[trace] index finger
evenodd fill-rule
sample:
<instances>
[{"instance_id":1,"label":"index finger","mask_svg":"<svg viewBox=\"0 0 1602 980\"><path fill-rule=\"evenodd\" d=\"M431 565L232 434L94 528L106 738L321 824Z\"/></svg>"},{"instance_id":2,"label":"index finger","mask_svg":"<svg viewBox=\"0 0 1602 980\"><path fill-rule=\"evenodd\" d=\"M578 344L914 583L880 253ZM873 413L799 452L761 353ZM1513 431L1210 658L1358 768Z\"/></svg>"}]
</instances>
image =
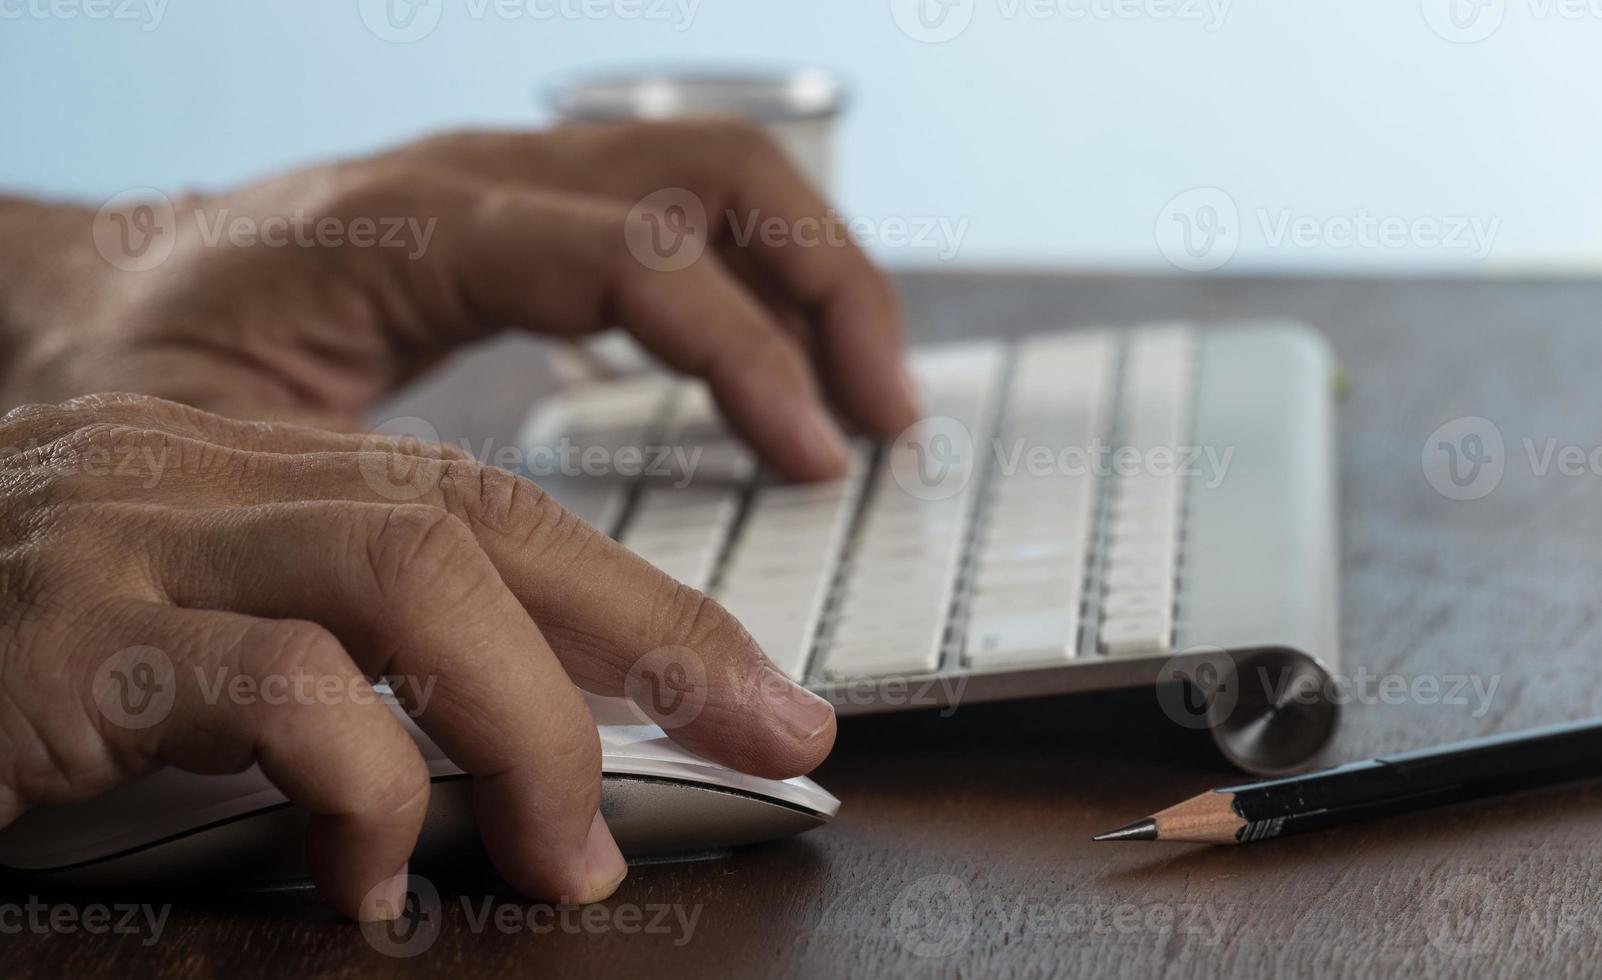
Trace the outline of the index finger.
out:
<instances>
[{"instance_id":1,"label":"index finger","mask_svg":"<svg viewBox=\"0 0 1602 980\"><path fill-rule=\"evenodd\" d=\"M739 222L739 236L731 227L732 246L746 251L810 318L819 354L833 394L847 415L874 435L892 436L918 420L917 392L905 362L901 309L892 283L858 245L841 216L804 177L789 156L757 126L707 125L677 138L729 144L733 165L701 177L707 193L727 199L718 212L731 222ZM752 233L778 219L782 235Z\"/></svg>"},{"instance_id":2,"label":"index finger","mask_svg":"<svg viewBox=\"0 0 1602 980\"><path fill-rule=\"evenodd\" d=\"M743 250L806 317L830 392L846 415L869 433L887 436L897 433L918 419L916 388L905 366L901 310L894 287L849 234L844 222L761 126L738 120L709 119L690 122L595 125L563 131L560 138L529 132L476 132L437 137L401 152L496 180L523 182L638 201L678 187L699 197L720 236L720 247ZM781 234L762 234L760 229L776 220Z\"/></svg>"},{"instance_id":3,"label":"index finger","mask_svg":"<svg viewBox=\"0 0 1602 980\"><path fill-rule=\"evenodd\" d=\"M406 480L412 504L452 514L471 532L504 585L538 625L539 640L531 637L521 645L525 651L549 646L572 681L595 694L630 696L680 744L710 759L755 775L784 779L811 771L826 757L835 739L833 706L787 678L735 618L717 602L674 579L565 510L533 482L471 461L418 459L409 460ZM383 454L316 453L304 456L263 457L255 463L260 482L236 498L212 496L210 505L345 501L367 506L394 502L395 487L380 492L363 476L385 461ZM475 618L515 626L526 618L506 613ZM660 705L652 703L652 684L673 683ZM249 609L259 614L282 615L282 609ZM300 610L294 614L326 616L326 610ZM256 556L248 566L259 568L264 559Z\"/></svg>"},{"instance_id":4,"label":"index finger","mask_svg":"<svg viewBox=\"0 0 1602 980\"><path fill-rule=\"evenodd\" d=\"M190 511L188 534L216 564L199 565L187 554L172 557L162 581L168 597L184 607L225 608L255 616L317 621L342 640L356 664L369 674L403 679L395 690L420 725L473 780L474 814L486 847L502 877L530 896L583 903L609 896L627 871L622 857L599 812L601 751L593 719L536 626L459 520L428 506L337 502Z\"/></svg>"}]
</instances>

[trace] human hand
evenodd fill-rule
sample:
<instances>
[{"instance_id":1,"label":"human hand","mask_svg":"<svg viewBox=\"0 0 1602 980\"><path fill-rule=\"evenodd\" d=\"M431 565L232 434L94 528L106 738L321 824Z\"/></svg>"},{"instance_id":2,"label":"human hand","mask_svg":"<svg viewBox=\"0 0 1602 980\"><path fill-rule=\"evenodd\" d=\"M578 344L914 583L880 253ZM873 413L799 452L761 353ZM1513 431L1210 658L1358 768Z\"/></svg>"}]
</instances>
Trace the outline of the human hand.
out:
<instances>
[{"instance_id":1,"label":"human hand","mask_svg":"<svg viewBox=\"0 0 1602 980\"><path fill-rule=\"evenodd\" d=\"M188 195L166 205L132 201L94 216L85 211L16 206L0 216L0 312L16 347L0 387L0 406L113 390L153 394L236 417L314 419L326 427L349 427L376 398L460 346L509 325L570 338L620 324L670 367L705 378L732 427L783 473L801 479L838 475L847 458L834 413L872 435L891 436L916 420L915 396L902 362L899 315L893 290L776 145L755 125L728 121L569 127L541 133L466 133L435 137L377 156L308 169L221 195ZM670 226L679 237L669 262L658 262L651 236Z\"/></svg>"},{"instance_id":2,"label":"human hand","mask_svg":"<svg viewBox=\"0 0 1602 980\"><path fill-rule=\"evenodd\" d=\"M473 779L474 810L489 854L507 881L534 898L579 902L599 901L615 889L627 869L599 813L600 747L594 722L575 686L612 696L631 694L630 670L656 650L694 658L700 677L664 728L688 749L743 771L781 779L808 771L827 755L835 736L833 708L783 677L721 606L670 578L566 512L533 484L444 446L226 418L144 396L100 396L17 409L0 423L0 622L0 827L33 806L87 799L163 764L201 773L235 772L257 763L291 801L310 811L308 866L321 894L347 916L377 918L401 907L404 869L424 815L431 785L420 753L388 707L370 697L372 678L402 676L396 692L423 728ZM158 650L172 688L164 715L121 717L106 682L129 653ZM235 699L231 679L244 677L256 691L300 677L302 690L349 692L340 698ZM638 707L655 718L660 710L644 696Z\"/></svg>"}]
</instances>

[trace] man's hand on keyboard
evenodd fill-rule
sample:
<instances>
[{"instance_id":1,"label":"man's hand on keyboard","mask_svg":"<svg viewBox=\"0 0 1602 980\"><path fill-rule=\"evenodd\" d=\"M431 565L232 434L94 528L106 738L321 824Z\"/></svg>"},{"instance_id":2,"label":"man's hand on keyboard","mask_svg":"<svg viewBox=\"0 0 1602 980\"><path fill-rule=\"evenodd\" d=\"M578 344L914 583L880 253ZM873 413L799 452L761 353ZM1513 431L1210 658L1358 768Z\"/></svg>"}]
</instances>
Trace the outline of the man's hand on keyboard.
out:
<instances>
[{"instance_id":1,"label":"man's hand on keyboard","mask_svg":"<svg viewBox=\"0 0 1602 980\"><path fill-rule=\"evenodd\" d=\"M467 133L436 137L373 157L303 170L227 194L119 200L101 212L0 201L0 354L0 407L106 391L150 393L240 418L293 418L346 428L378 395L437 362L447 351L510 325L569 337L621 325L670 366L705 378L735 430L781 471L798 478L838 476L847 460L835 413L872 435L891 436L915 420L914 395L902 362L898 308L892 288L845 233L844 225L761 130L748 123L712 122L568 127L547 133Z\"/></svg>"},{"instance_id":2,"label":"man's hand on keyboard","mask_svg":"<svg viewBox=\"0 0 1602 980\"><path fill-rule=\"evenodd\" d=\"M533 897L586 903L609 895L627 870L599 813L600 750L595 724L574 683L601 694L638 694L629 676L642 660L667 651L667 667L689 656L705 682L679 686L668 708L639 696L639 706L691 750L745 771L778 778L807 772L825 757L835 737L833 709L777 672L731 615L565 512L534 485L442 446L264 422L242 422L143 396L108 396L18 409L1 420L0 509L0 792L0 827L33 805L86 799L164 763L199 772L233 772L257 762L288 797L312 812L307 857L318 887L337 909L356 917L399 906L400 880L426 810L430 780L418 748L366 680L383 674L423 729L473 778L476 815L489 852L505 878Z\"/></svg>"}]
</instances>

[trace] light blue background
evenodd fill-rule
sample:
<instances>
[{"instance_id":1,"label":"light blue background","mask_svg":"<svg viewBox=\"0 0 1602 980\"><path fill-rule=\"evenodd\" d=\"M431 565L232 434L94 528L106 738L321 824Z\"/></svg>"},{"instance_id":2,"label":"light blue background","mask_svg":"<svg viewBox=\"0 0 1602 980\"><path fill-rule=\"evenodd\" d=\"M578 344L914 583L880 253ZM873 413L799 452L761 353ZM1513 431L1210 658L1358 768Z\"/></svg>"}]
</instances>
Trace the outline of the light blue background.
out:
<instances>
[{"instance_id":1,"label":"light blue background","mask_svg":"<svg viewBox=\"0 0 1602 980\"><path fill-rule=\"evenodd\" d=\"M1240 209L1239 248L1226 270L1586 271L1602 262L1602 11L1565 9L1557 0L1480 0L1501 28L1475 44L1452 43L1428 26L1448 0L1235 0L1217 27L1153 15L1175 0L1034 0L959 0L952 12L972 21L951 41L924 44L899 28L891 0L698 0L689 19L621 16L635 0L598 0L610 15L585 17L576 0L558 17L473 15L468 0L447 0L439 26L416 44L387 44L366 27L355 0L168 0L160 16L97 19L52 0L0 0L0 82L3 86L0 185L24 191L102 199L128 186L222 186L302 161L372 148L438 127L541 122L533 94L543 80L583 67L637 64L818 63L848 77L858 95L840 136L837 194L845 210L871 220L941 218L967 224L955 263L1168 269L1153 229L1168 200L1192 186L1220 187ZM1342 247L1319 236L1308 246L1268 243L1258 215L1326 220L1363 213L1408 219L1474 217L1498 227L1486 262L1454 247ZM898 264L936 263L932 250L905 247L883 255ZM532 0L542 12L560 0Z\"/></svg>"}]
</instances>

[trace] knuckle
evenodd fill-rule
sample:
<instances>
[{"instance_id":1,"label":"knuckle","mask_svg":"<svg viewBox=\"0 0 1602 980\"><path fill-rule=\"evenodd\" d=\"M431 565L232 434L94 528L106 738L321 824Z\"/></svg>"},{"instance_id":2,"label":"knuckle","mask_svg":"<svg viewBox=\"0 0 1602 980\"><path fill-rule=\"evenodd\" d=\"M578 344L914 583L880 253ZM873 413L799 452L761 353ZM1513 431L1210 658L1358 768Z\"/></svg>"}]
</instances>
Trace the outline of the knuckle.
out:
<instances>
[{"instance_id":1,"label":"knuckle","mask_svg":"<svg viewBox=\"0 0 1602 980\"><path fill-rule=\"evenodd\" d=\"M90 420L74 428L55 442L56 446L70 453L78 454L94 450L104 450L124 447L141 448L153 444L165 444L167 434L117 421Z\"/></svg>"},{"instance_id":2,"label":"knuckle","mask_svg":"<svg viewBox=\"0 0 1602 980\"><path fill-rule=\"evenodd\" d=\"M492 131L468 127L443 130L420 139L398 150L398 158L414 157L429 160L454 160L488 146L493 141Z\"/></svg>"},{"instance_id":3,"label":"knuckle","mask_svg":"<svg viewBox=\"0 0 1602 980\"><path fill-rule=\"evenodd\" d=\"M25 570L17 577L18 565L10 558L0 558L0 651L4 651L7 694L0 697L7 710L0 712L0 787L8 787L30 805L84 799L115 786L120 761L109 748L102 733L103 714L97 709L93 683L97 668L118 634L114 601L80 589L68 591L42 584L48 573L35 577Z\"/></svg>"},{"instance_id":4,"label":"knuckle","mask_svg":"<svg viewBox=\"0 0 1602 980\"><path fill-rule=\"evenodd\" d=\"M585 794L589 797L583 803L590 804L599 798L603 756L603 752L597 729L594 725L575 725L564 728L552 748L550 760L560 770L571 774L576 783L575 794Z\"/></svg>"},{"instance_id":5,"label":"knuckle","mask_svg":"<svg viewBox=\"0 0 1602 980\"><path fill-rule=\"evenodd\" d=\"M61 406L36 403L30 403L15 407L0 417L0 430L6 434L0 441L14 447L20 436L24 438L61 416Z\"/></svg>"},{"instance_id":6,"label":"knuckle","mask_svg":"<svg viewBox=\"0 0 1602 980\"><path fill-rule=\"evenodd\" d=\"M137 430L99 424L75 429L45 443L24 448L2 460L6 469L0 473L0 493L4 493L7 514L14 519L29 515L36 520L41 512L80 502L98 500L117 494L115 488L136 471L161 465L161 450L150 450L141 444L151 442L164 445L160 439L147 439Z\"/></svg>"},{"instance_id":7,"label":"knuckle","mask_svg":"<svg viewBox=\"0 0 1602 980\"><path fill-rule=\"evenodd\" d=\"M653 634L667 645L681 646L697 651L705 649L738 647L752 644L749 635L734 616L715 600L696 589L665 576L657 596L653 620Z\"/></svg>"},{"instance_id":8,"label":"knuckle","mask_svg":"<svg viewBox=\"0 0 1602 980\"><path fill-rule=\"evenodd\" d=\"M448 510L457 515L469 526L511 537L521 549L548 552L582 533L586 527L535 482L504 469L467 460L449 463L441 469L439 489Z\"/></svg>"},{"instance_id":9,"label":"knuckle","mask_svg":"<svg viewBox=\"0 0 1602 980\"><path fill-rule=\"evenodd\" d=\"M363 436L358 451L365 454L377 454L384 459L364 461L372 463L410 457L431 462L451 462L478 463L477 457L461 446L452 442L431 440L408 434L392 435L374 431ZM265 428L260 431L269 431L266 427L274 423L254 423Z\"/></svg>"},{"instance_id":10,"label":"knuckle","mask_svg":"<svg viewBox=\"0 0 1602 980\"><path fill-rule=\"evenodd\" d=\"M163 411L182 408L176 403L150 396L124 392L106 392L89 394L75 397L63 402L60 407L68 412L87 412L92 413L112 409L133 407L149 411L153 413Z\"/></svg>"},{"instance_id":11,"label":"knuckle","mask_svg":"<svg viewBox=\"0 0 1602 980\"><path fill-rule=\"evenodd\" d=\"M62 403L61 408L72 416L81 418L83 422L122 423L130 429L152 429L184 435L204 435L215 429L221 417L186 404L143 394L120 392L108 392L80 396Z\"/></svg>"},{"instance_id":12,"label":"knuckle","mask_svg":"<svg viewBox=\"0 0 1602 980\"><path fill-rule=\"evenodd\" d=\"M349 676L355 669L339 640L326 628L314 622L297 620L282 620L253 627L260 634L246 639L245 648L261 651L250 671L260 677L291 677L299 675L324 676Z\"/></svg>"},{"instance_id":13,"label":"knuckle","mask_svg":"<svg viewBox=\"0 0 1602 980\"><path fill-rule=\"evenodd\" d=\"M199 478L219 478L236 473L248 464L250 455L226 446L205 442L156 428L119 421L97 419L75 429L44 448L41 461L74 479L74 485L86 490L110 477L120 482L132 481L145 482L152 486L169 472L181 470Z\"/></svg>"},{"instance_id":14,"label":"knuckle","mask_svg":"<svg viewBox=\"0 0 1602 980\"><path fill-rule=\"evenodd\" d=\"M448 510L472 526L486 526L499 530L505 530L506 518L516 493L516 477L504 470L483 465L473 460L451 460L438 468L437 488Z\"/></svg>"},{"instance_id":15,"label":"knuckle","mask_svg":"<svg viewBox=\"0 0 1602 980\"><path fill-rule=\"evenodd\" d=\"M367 569L380 596L387 602L416 603L436 593L442 581L470 574L481 567L482 557L473 534L462 521L446 511L424 505L401 505L386 509L383 521L371 537L366 554Z\"/></svg>"},{"instance_id":16,"label":"knuckle","mask_svg":"<svg viewBox=\"0 0 1602 980\"><path fill-rule=\"evenodd\" d=\"M477 463L476 456L460 445L446 441L428 441L408 436L402 438L397 446L399 450L431 459Z\"/></svg>"},{"instance_id":17,"label":"knuckle","mask_svg":"<svg viewBox=\"0 0 1602 980\"><path fill-rule=\"evenodd\" d=\"M353 166L333 180L320 207L316 209L321 215L351 223L358 220L410 216L420 217L431 201L438 199L448 189L454 186L438 169L426 165L407 163L369 163Z\"/></svg>"},{"instance_id":18,"label":"knuckle","mask_svg":"<svg viewBox=\"0 0 1602 980\"><path fill-rule=\"evenodd\" d=\"M426 813L431 795L431 782L427 765L418 751L392 752L390 764L392 771L376 782L387 797L382 807L405 823L421 823Z\"/></svg>"},{"instance_id":19,"label":"knuckle","mask_svg":"<svg viewBox=\"0 0 1602 980\"><path fill-rule=\"evenodd\" d=\"M583 239L593 244L587 259L601 272L619 278L624 287L642 282L648 278L649 268L637 259L640 249L649 244L647 237L651 228L660 226L666 219L665 210L655 206L644 206L642 202L634 207L608 203L598 205L589 211L590 227ZM684 232L688 236L698 235L700 230L692 228ZM689 268L693 269L701 263L693 263Z\"/></svg>"}]
</instances>

